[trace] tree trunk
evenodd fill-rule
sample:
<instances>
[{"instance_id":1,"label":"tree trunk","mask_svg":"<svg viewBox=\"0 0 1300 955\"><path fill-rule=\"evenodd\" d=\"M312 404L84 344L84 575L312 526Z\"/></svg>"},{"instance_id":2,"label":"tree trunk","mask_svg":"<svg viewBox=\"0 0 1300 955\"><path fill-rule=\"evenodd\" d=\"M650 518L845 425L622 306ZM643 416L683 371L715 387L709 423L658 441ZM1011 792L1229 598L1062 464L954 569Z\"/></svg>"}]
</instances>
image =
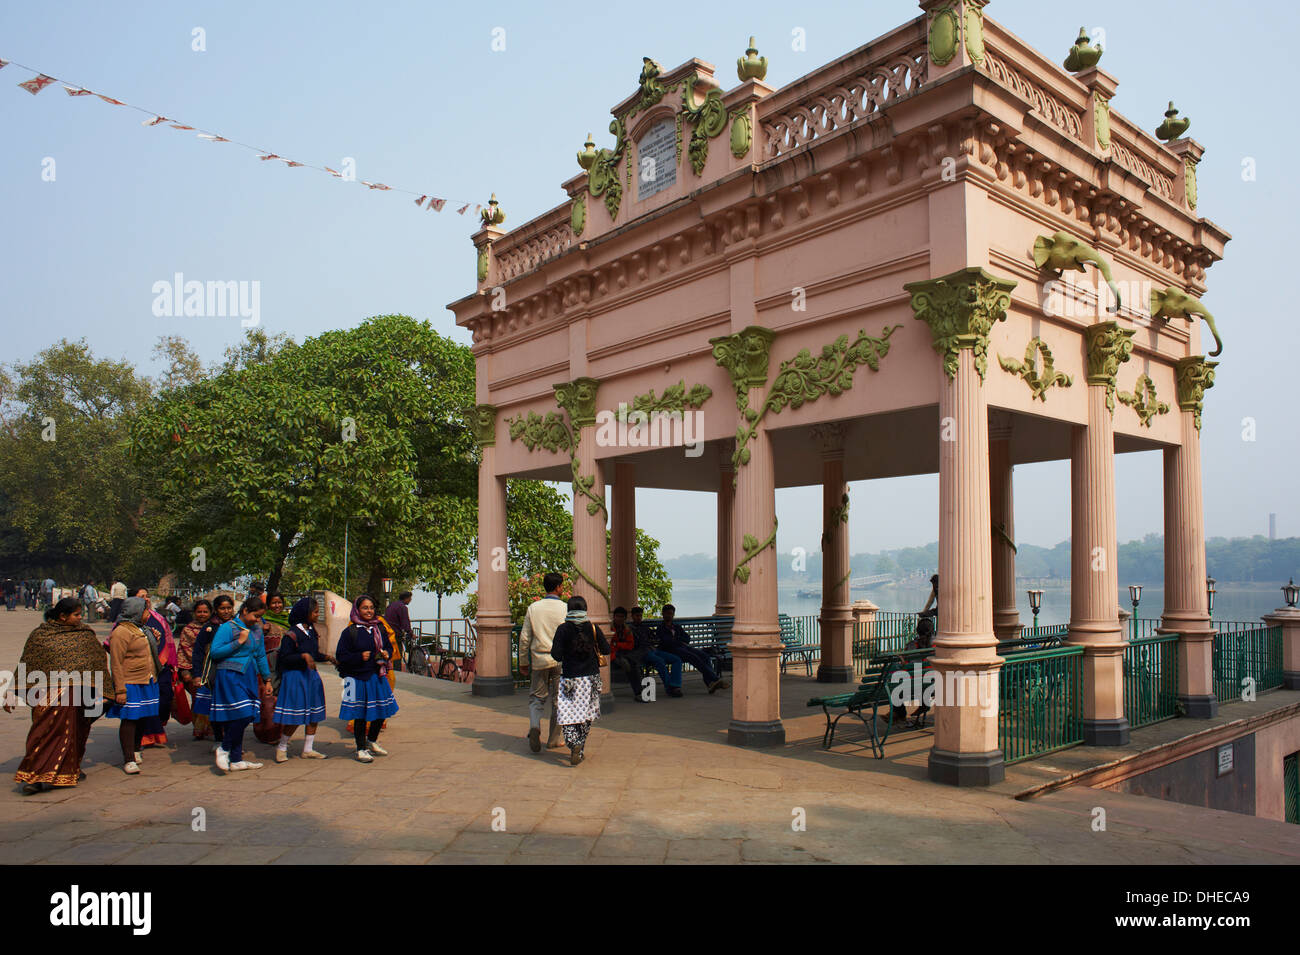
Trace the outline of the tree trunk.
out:
<instances>
[{"instance_id":1,"label":"tree trunk","mask_svg":"<svg viewBox=\"0 0 1300 955\"><path fill-rule=\"evenodd\" d=\"M279 551L277 561L266 583L266 592L268 596L278 591L283 575L284 566L296 532L281 531L278 536Z\"/></svg>"}]
</instances>

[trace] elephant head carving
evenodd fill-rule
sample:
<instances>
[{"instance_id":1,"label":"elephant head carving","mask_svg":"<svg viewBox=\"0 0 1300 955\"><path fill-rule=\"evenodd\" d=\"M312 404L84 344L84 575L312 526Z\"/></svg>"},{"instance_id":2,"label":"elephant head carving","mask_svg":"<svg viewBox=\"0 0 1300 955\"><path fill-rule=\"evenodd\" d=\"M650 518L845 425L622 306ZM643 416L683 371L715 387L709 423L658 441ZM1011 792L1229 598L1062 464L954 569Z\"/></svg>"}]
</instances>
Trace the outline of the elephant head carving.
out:
<instances>
[{"instance_id":1,"label":"elephant head carving","mask_svg":"<svg viewBox=\"0 0 1300 955\"><path fill-rule=\"evenodd\" d=\"M1038 269L1050 269L1059 272L1069 269L1084 272L1086 263L1092 263L1100 272L1115 298L1114 306L1107 311L1117 313L1121 305L1121 297L1118 287L1113 278L1109 264L1095 249L1065 231L1059 231L1051 237L1037 236L1033 248L1033 260Z\"/></svg>"},{"instance_id":2,"label":"elephant head carving","mask_svg":"<svg viewBox=\"0 0 1300 955\"><path fill-rule=\"evenodd\" d=\"M1212 357L1219 355L1223 347L1214 318L1198 299L1177 288L1170 286L1164 290L1152 289L1150 296L1150 309L1152 319L1163 318L1167 320L1179 317L1194 321L1193 316L1200 316L1205 320L1216 342L1216 349L1208 354Z\"/></svg>"}]
</instances>

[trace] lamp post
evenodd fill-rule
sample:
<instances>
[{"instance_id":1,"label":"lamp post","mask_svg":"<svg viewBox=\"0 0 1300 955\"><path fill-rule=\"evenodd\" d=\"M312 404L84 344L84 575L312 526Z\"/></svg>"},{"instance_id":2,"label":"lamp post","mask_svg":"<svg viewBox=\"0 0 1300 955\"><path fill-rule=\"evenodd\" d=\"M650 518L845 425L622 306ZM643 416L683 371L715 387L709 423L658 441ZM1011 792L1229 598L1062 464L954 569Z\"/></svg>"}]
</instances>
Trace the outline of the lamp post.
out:
<instances>
[{"instance_id":1,"label":"lamp post","mask_svg":"<svg viewBox=\"0 0 1300 955\"><path fill-rule=\"evenodd\" d=\"M386 598L385 603L389 602L389 597L391 593L393 583L392 578L385 577L381 579L382 587Z\"/></svg>"},{"instance_id":2,"label":"lamp post","mask_svg":"<svg viewBox=\"0 0 1300 955\"><path fill-rule=\"evenodd\" d=\"M1042 599L1044 591L1040 589L1029 589L1027 592L1033 617L1033 632L1036 637L1038 631L1038 618L1042 603Z\"/></svg>"},{"instance_id":3,"label":"lamp post","mask_svg":"<svg viewBox=\"0 0 1300 955\"><path fill-rule=\"evenodd\" d=\"M1131 640L1136 640L1138 635L1138 620L1137 613L1143 587L1142 585L1138 585L1130 584L1128 588L1133 609L1132 624L1132 631Z\"/></svg>"},{"instance_id":4,"label":"lamp post","mask_svg":"<svg viewBox=\"0 0 1300 955\"><path fill-rule=\"evenodd\" d=\"M1281 588L1284 595L1285 604L1289 608L1295 608L1297 605L1297 600L1300 595L1300 587L1294 584L1293 578L1290 578L1288 584Z\"/></svg>"},{"instance_id":5,"label":"lamp post","mask_svg":"<svg viewBox=\"0 0 1300 955\"><path fill-rule=\"evenodd\" d=\"M1214 599L1216 591L1215 586L1215 578L1211 577L1207 577L1206 581L1207 593L1207 608L1208 614L1212 622L1214 606Z\"/></svg>"},{"instance_id":6,"label":"lamp post","mask_svg":"<svg viewBox=\"0 0 1300 955\"><path fill-rule=\"evenodd\" d=\"M348 541L349 519L345 519L344 563L343 572L342 596L345 601L347 600L348 568Z\"/></svg>"}]
</instances>

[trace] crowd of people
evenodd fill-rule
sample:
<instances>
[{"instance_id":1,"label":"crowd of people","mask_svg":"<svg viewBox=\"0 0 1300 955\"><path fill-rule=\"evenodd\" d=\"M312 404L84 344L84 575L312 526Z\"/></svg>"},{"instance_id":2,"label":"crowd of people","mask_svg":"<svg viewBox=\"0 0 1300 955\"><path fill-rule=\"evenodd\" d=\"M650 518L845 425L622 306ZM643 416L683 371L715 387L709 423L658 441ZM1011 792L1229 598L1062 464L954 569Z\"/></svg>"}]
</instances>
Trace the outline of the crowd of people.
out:
<instances>
[{"instance_id":1,"label":"crowd of people","mask_svg":"<svg viewBox=\"0 0 1300 955\"><path fill-rule=\"evenodd\" d=\"M702 649L692 646L690 636L675 620L675 606L664 605L661 624L653 630L643 622L643 608L614 608L610 638L587 617L587 604L582 596L560 597L563 576L552 572L543 578L544 596L530 604L523 620L518 654L520 673L530 680L528 745L533 753L542 751L541 726L548 699L551 703L546 747L553 750L567 744L574 767L583 761L591 724L600 717L600 667L606 663L626 675L636 703L649 703L654 699L652 687L645 680L650 667L658 672L670 697L680 699L684 663L698 670L710 695L730 685L716 671L713 660Z\"/></svg>"},{"instance_id":2,"label":"crowd of people","mask_svg":"<svg viewBox=\"0 0 1300 955\"><path fill-rule=\"evenodd\" d=\"M141 774L146 749L166 746L169 721L193 726L193 740L212 740L215 765L223 773L262 769L244 746L250 724L260 742L274 745L275 762L284 763L297 728L304 727L301 758L326 759L315 746L317 729L328 715L319 664L333 664L344 683L338 718L347 722L356 743L355 759L365 764L389 753L378 741L387 720L398 712L393 667L401 658L400 632L390 621L411 623L405 613L411 595L405 593L381 616L376 599L364 594L354 602L350 620L330 654L322 649L316 600L305 596L293 603L284 617L285 599L255 584L239 605L229 594L197 599L186 609L170 602L166 616L155 607L147 587L113 593L109 610L112 629L106 641L92 626L86 602L101 600L85 590L55 598L53 582L43 621L28 637L20 659L21 682L7 693L3 708L11 713L19 702L13 690L23 693L33 715L25 755L15 776L27 796L46 788L73 786L84 776L80 768L92 726L98 719L117 720L123 772Z\"/></svg>"}]
</instances>

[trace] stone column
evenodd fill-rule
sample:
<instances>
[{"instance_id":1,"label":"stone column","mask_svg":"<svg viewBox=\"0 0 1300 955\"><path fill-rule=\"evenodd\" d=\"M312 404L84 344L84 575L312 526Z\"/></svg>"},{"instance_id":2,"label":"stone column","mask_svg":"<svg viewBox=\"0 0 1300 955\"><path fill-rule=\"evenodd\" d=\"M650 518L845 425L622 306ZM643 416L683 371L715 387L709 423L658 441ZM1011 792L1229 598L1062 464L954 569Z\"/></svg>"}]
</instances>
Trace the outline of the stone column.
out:
<instances>
[{"instance_id":1,"label":"stone column","mask_svg":"<svg viewBox=\"0 0 1300 955\"><path fill-rule=\"evenodd\" d=\"M734 441L723 441L719 447L719 480L717 498L717 577L715 607L715 616L734 616L736 610L734 581L735 553L733 547L734 523L733 516L736 478L732 457L734 450Z\"/></svg>"},{"instance_id":2,"label":"stone column","mask_svg":"<svg viewBox=\"0 0 1300 955\"><path fill-rule=\"evenodd\" d=\"M1300 609L1293 607L1283 607L1262 618L1268 627L1281 627L1283 642L1283 687L1290 690L1300 689Z\"/></svg>"},{"instance_id":3,"label":"stone column","mask_svg":"<svg viewBox=\"0 0 1300 955\"><path fill-rule=\"evenodd\" d=\"M774 460L769 435L761 426L751 430L746 412L756 414L764 396L773 331L759 326L750 326L737 333L712 339L714 357L729 373L735 386L746 439L738 440L732 552L736 608L731 647L733 663L732 718L728 731L728 742L744 746L771 746L784 744L785 732L780 716L780 632L778 618Z\"/></svg>"},{"instance_id":4,"label":"stone column","mask_svg":"<svg viewBox=\"0 0 1300 955\"><path fill-rule=\"evenodd\" d=\"M1016 639L1020 636L1021 628L1016 599L1016 560L1013 493L1013 466L1011 462L1010 435L1011 429L1009 416L1004 413L994 413L990 418L989 470L991 495L990 500L992 537L993 625L998 641Z\"/></svg>"},{"instance_id":5,"label":"stone column","mask_svg":"<svg viewBox=\"0 0 1300 955\"><path fill-rule=\"evenodd\" d=\"M813 439L821 446L823 466L822 603L820 618L820 661L817 671L817 681L832 683L853 682L853 663L852 652L854 617L850 601L850 546L848 530L849 491L844 476L844 449L847 426L843 421L813 426Z\"/></svg>"},{"instance_id":6,"label":"stone column","mask_svg":"<svg viewBox=\"0 0 1300 955\"><path fill-rule=\"evenodd\" d=\"M940 278L906 284L916 318L930 326L934 347L943 359L939 387L940 469L939 506L939 609L933 663L944 689L936 703L935 743L929 758L930 779L954 785L989 785L1004 779L1004 759L998 743L998 673L1003 661L997 656L992 614L991 520L989 507L988 408L982 386L987 367L988 335L994 322L1004 320L1015 281L997 278L979 267L969 267Z\"/></svg>"},{"instance_id":7,"label":"stone column","mask_svg":"<svg viewBox=\"0 0 1300 955\"><path fill-rule=\"evenodd\" d=\"M589 619L608 634L610 625L609 582L607 562L607 530L608 514L602 468L596 460L595 404L599 381L588 377L579 377L570 382L553 385L557 404L568 414L574 446L571 453L573 476L573 592L587 600ZM608 664L601 668L602 708L614 705Z\"/></svg>"},{"instance_id":8,"label":"stone column","mask_svg":"<svg viewBox=\"0 0 1300 955\"><path fill-rule=\"evenodd\" d=\"M629 609L637 603L638 585L636 547L635 465L627 462L617 462L614 467L614 482L612 492L612 605L621 605Z\"/></svg>"},{"instance_id":9,"label":"stone column","mask_svg":"<svg viewBox=\"0 0 1300 955\"><path fill-rule=\"evenodd\" d=\"M475 410L473 425L481 456L478 478L478 599L476 617L477 640L475 677L471 686L473 695L489 696L510 695L514 692L510 655L512 621L509 613L506 557L507 535L506 508L506 479L495 474L495 453L496 407L480 403Z\"/></svg>"},{"instance_id":10,"label":"stone column","mask_svg":"<svg viewBox=\"0 0 1300 955\"><path fill-rule=\"evenodd\" d=\"M1200 442L1201 409L1205 390L1212 386L1217 362L1207 361L1203 355L1177 360L1175 370L1180 419L1181 445L1164 449L1164 502L1165 604L1160 633L1179 633L1179 700L1187 717L1210 718L1217 714L1218 703L1213 684L1213 631L1207 606Z\"/></svg>"},{"instance_id":11,"label":"stone column","mask_svg":"<svg viewBox=\"0 0 1300 955\"><path fill-rule=\"evenodd\" d=\"M1113 410L1118 366L1130 357L1134 332L1108 320L1085 328L1088 424L1072 427L1071 488L1071 611L1069 643L1083 645L1083 734L1086 745L1123 745L1129 741L1129 725L1124 714L1123 653L1128 640L1120 625L1118 597L1117 536L1115 511Z\"/></svg>"}]
</instances>

